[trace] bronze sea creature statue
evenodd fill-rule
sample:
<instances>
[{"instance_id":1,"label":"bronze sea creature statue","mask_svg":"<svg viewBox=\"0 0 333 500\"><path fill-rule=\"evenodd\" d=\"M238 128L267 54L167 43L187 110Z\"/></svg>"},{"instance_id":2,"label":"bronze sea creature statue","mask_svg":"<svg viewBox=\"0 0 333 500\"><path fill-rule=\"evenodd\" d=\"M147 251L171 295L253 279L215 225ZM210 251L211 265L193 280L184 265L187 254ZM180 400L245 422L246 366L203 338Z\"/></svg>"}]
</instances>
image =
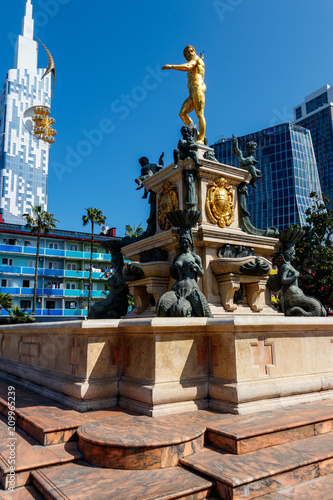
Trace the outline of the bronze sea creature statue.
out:
<instances>
[{"instance_id":1,"label":"bronze sea creature statue","mask_svg":"<svg viewBox=\"0 0 333 500\"><path fill-rule=\"evenodd\" d=\"M241 151L238 145L238 139L233 136L232 153L238 156L239 163L239 167L246 170L251 174L252 178L250 184L255 188L257 188L256 181L262 177L260 170L256 168L258 161L253 156L256 150L257 146L256 142L251 142L247 143L246 148L246 152L244 153Z\"/></svg>"},{"instance_id":2,"label":"bronze sea creature statue","mask_svg":"<svg viewBox=\"0 0 333 500\"><path fill-rule=\"evenodd\" d=\"M179 228L180 238L179 242L180 246L180 251L175 257L172 265L170 269L170 274L176 281L171 291L165 293L160 299L157 304L157 316L166 317L213 317L205 297L198 287L198 278L203 276L204 272L202 265L201 258L192 251L193 243L191 228L187 228Z\"/></svg>"},{"instance_id":3,"label":"bronze sea creature statue","mask_svg":"<svg viewBox=\"0 0 333 500\"><path fill-rule=\"evenodd\" d=\"M197 154L198 146L196 142L197 136L197 132L196 128L192 126L188 126L184 125L181 129L182 139L179 140L178 144L178 148L174 150L174 169L178 168L179 160L184 160L190 158L194 161L196 169L203 165L199 162Z\"/></svg>"},{"instance_id":4,"label":"bronze sea creature statue","mask_svg":"<svg viewBox=\"0 0 333 500\"><path fill-rule=\"evenodd\" d=\"M283 261L279 269L279 274L270 277L267 284L270 289L274 292L281 290L281 302L282 312L287 316L327 316L327 313L320 301L313 297L306 296L298 285L298 279L300 274L293 266L291 262L295 259L295 242L303 236L303 230L291 228L280 232L280 239L283 243L281 254Z\"/></svg>"},{"instance_id":5,"label":"bronze sea creature statue","mask_svg":"<svg viewBox=\"0 0 333 500\"><path fill-rule=\"evenodd\" d=\"M119 248L111 248L112 261L112 265L114 269L114 272L107 282L108 287L110 291L106 298L95 303L91 308L89 315L89 319L116 319L126 315L128 307L128 299L129 289L123 274L124 259Z\"/></svg>"},{"instance_id":6,"label":"bronze sea creature statue","mask_svg":"<svg viewBox=\"0 0 333 500\"><path fill-rule=\"evenodd\" d=\"M139 190L144 187L144 182L148 179L153 175L162 169L164 165L163 158L165 153L162 153L159 159L159 165L150 163L148 157L140 157L139 161L141 168L141 175L134 180L139 185L135 190ZM148 195L148 192L145 188L143 197L141 198L146 199Z\"/></svg>"}]
</instances>

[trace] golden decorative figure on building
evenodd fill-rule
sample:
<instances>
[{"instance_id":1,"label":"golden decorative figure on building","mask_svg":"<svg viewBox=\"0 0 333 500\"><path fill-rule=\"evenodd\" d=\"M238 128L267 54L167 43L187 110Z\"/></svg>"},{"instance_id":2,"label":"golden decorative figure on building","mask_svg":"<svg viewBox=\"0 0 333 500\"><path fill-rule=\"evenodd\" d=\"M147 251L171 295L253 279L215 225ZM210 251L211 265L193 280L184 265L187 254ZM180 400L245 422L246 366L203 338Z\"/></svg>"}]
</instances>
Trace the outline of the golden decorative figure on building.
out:
<instances>
[{"instance_id":1,"label":"golden decorative figure on building","mask_svg":"<svg viewBox=\"0 0 333 500\"><path fill-rule=\"evenodd\" d=\"M163 184L163 185L159 194L158 203L158 223L160 228L165 231L171 228L172 224L166 216L166 213L172 211L179 209L179 203L176 185L172 184L168 181Z\"/></svg>"},{"instance_id":2,"label":"golden decorative figure on building","mask_svg":"<svg viewBox=\"0 0 333 500\"><path fill-rule=\"evenodd\" d=\"M225 178L222 177L211 183L207 193L206 202L206 210L208 218L214 224L218 224L222 229L226 226L230 226L234 219L234 197L231 185L227 186L227 182Z\"/></svg>"},{"instance_id":3,"label":"golden decorative figure on building","mask_svg":"<svg viewBox=\"0 0 333 500\"><path fill-rule=\"evenodd\" d=\"M188 115L194 109L199 122L199 132L197 142L204 144L205 140L206 123L204 115L206 86L204 82L205 66L202 53L200 58L196 53L195 49L189 44L184 50L184 56L188 63L177 65L171 65L167 64L162 67L163 70L168 70L172 69L180 71L186 71L188 74L188 83L189 97L184 101L179 115L185 124L185 125L189 126L194 123Z\"/></svg>"},{"instance_id":4,"label":"golden decorative figure on building","mask_svg":"<svg viewBox=\"0 0 333 500\"><path fill-rule=\"evenodd\" d=\"M50 144L56 142L54 137L58 132L51 127L55 122L55 120L49 116L50 112L50 108L45 106L40 106L35 108L35 113L32 118L32 120L34 123L34 135L40 139Z\"/></svg>"},{"instance_id":5,"label":"golden decorative figure on building","mask_svg":"<svg viewBox=\"0 0 333 500\"><path fill-rule=\"evenodd\" d=\"M48 59L48 66L43 76L42 75L42 80L48 73L52 72L53 82L52 98L53 96L54 98L55 80L55 76L56 72L54 60L50 52L41 40L35 35L34 35L39 41L43 46L46 52Z\"/></svg>"}]
</instances>

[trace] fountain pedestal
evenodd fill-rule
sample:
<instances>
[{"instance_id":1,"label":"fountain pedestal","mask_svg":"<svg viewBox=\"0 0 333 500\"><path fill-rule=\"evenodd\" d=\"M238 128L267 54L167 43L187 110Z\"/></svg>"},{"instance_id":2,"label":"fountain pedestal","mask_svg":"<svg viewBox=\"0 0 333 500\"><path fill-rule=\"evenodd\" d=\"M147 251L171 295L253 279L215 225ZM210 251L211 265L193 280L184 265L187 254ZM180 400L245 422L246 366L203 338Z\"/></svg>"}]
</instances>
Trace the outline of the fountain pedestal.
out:
<instances>
[{"instance_id":1,"label":"fountain pedestal","mask_svg":"<svg viewBox=\"0 0 333 500\"><path fill-rule=\"evenodd\" d=\"M174 210L187 210L186 202L187 188L185 172L192 171L196 177L195 188L198 201L196 209L203 213L197 225L192 230L196 252L200 256L204 270L204 276L198 280L199 287L207 299L214 317L221 317L232 314L253 314L278 315L277 311L270 306L270 294L266 289L266 283L270 270L264 275L248 276L239 270L244 259L234 259L237 272L218 268L218 249L226 245L233 247L244 247L245 251L254 254L245 262L254 262L257 257L265 261L279 249L279 239L249 234L242 230L240 220L240 208L238 190L239 184L250 181L250 174L245 170L222 164L204 157L211 149L207 146L199 145L198 156L202 166L195 170L193 160L179 161L179 166L176 170L173 163L154 175L145 182L145 188L156 192L156 210L157 214L156 231L153 236L123 247L122 251L126 259L136 263L143 270L144 280L129 283L130 290L137 301L131 316L154 316L156 301L160 293L171 289L173 281L165 272L165 266L161 270L161 263L151 262L143 264L139 262L144 252L156 249L165 251L169 268L179 250L177 229L167 222L166 212ZM241 289L243 300L235 299L235 291Z\"/></svg>"}]
</instances>

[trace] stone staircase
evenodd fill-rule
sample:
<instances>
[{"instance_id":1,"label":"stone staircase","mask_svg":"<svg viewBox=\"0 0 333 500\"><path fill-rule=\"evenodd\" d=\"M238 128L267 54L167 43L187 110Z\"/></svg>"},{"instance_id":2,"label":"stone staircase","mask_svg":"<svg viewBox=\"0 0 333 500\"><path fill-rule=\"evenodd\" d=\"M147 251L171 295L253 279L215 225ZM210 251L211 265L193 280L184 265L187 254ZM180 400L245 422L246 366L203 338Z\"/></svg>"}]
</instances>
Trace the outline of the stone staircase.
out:
<instances>
[{"instance_id":1,"label":"stone staircase","mask_svg":"<svg viewBox=\"0 0 333 500\"><path fill-rule=\"evenodd\" d=\"M315 404L295 406L286 410L271 412L263 412L255 415L231 417L207 426L207 440L204 448L190 456L180 459L180 463L189 470L194 470L215 481L218 497L224 499L245 499L262 498L276 500L289 498L301 499L301 490L305 492L304 498L315 500L326 500L333 499L333 412L333 403L329 401L322 401ZM318 490L318 495L307 496L310 488Z\"/></svg>"},{"instance_id":2,"label":"stone staircase","mask_svg":"<svg viewBox=\"0 0 333 500\"><path fill-rule=\"evenodd\" d=\"M86 413L79 413L11 382L16 388L16 492L9 492L9 471L8 430L6 421L8 381L2 380L0 386L0 500L92 500L196 500L239 499L284 500L288 499L307 500L333 500L333 400L295 406L284 410L263 412L253 415L239 416L208 411L201 411L156 418L141 416L116 408Z\"/></svg>"}]
</instances>

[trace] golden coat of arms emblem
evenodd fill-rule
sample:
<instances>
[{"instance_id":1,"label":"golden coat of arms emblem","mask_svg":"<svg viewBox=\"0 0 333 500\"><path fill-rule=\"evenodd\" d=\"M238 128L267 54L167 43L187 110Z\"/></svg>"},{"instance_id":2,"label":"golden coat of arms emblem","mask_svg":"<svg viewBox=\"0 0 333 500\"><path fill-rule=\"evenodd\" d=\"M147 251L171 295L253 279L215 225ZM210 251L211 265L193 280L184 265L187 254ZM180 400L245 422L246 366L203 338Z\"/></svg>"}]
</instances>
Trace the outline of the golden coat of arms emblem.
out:
<instances>
[{"instance_id":1,"label":"golden coat of arms emblem","mask_svg":"<svg viewBox=\"0 0 333 500\"><path fill-rule=\"evenodd\" d=\"M234 197L231 185L227 186L227 180L222 177L209 184L206 200L206 212L209 219L213 224L217 224L222 228L231 225L234 219Z\"/></svg>"},{"instance_id":2,"label":"golden coat of arms emblem","mask_svg":"<svg viewBox=\"0 0 333 500\"><path fill-rule=\"evenodd\" d=\"M166 216L167 212L179 209L179 203L177 191L177 186L167 181L163 185L159 194L158 203L158 214L157 212L159 228L166 231L172 227L172 224Z\"/></svg>"}]
</instances>

